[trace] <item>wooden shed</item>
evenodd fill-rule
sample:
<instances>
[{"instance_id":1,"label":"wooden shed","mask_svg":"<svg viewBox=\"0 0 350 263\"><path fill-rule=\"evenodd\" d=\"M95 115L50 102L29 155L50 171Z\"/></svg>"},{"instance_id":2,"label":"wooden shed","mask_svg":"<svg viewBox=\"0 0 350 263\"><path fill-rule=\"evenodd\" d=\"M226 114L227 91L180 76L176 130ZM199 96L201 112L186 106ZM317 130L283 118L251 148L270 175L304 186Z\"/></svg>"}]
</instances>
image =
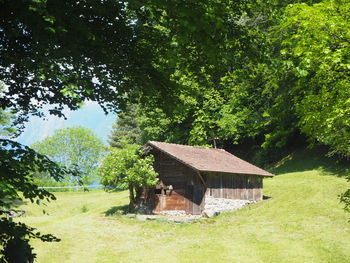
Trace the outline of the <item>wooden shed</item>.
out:
<instances>
[{"instance_id":1,"label":"wooden shed","mask_svg":"<svg viewBox=\"0 0 350 263\"><path fill-rule=\"evenodd\" d=\"M145 146L149 153L155 156L154 168L159 174L159 182L156 187L145 190L145 202L155 213L170 210L182 210L189 214L201 214L204 208L206 197L247 200L258 201L262 199L263 178L273 176L272 174L249 163L241 159L222 149L189 146L159 142L149 141Z\"/></svg>"}]
</instances>

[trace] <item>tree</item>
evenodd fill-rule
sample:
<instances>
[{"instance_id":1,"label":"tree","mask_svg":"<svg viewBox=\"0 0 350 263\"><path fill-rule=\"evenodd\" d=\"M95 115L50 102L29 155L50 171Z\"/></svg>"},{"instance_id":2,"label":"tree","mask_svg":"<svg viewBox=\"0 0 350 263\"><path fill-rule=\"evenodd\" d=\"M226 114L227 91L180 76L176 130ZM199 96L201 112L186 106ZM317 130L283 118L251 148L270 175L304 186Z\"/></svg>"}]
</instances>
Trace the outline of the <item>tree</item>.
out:
<instances>
[{"instance_id":1,"label":"tree","mask_svg":"<svg viewBox=\"0 0 350 263\"><path fill-rule=\"evenodd\" d=\"M125 143L123 149L112 148L109 154L104 159L98 169L98 172L101 177L101 183L108 189L129 189L129 197L130 201L129 206L130 211L133 211L139 208L142 191L144 187L154 186L157 182L157 178L158 174L154 171L153 166L154 159L152 155L145 156L138 145Z\"/></svg>"},{"instance_id":2,"label":"tree","mask_svg":"<svg viewBox=\"0 0 350 263\"><path fill-rule=\"evenodd\" d=\"M24 200L28 199L32 202L40 203L40 201L44 200L48 201L56 199L51 193L39 188L33 182L33 174L43 172L58 180L62 178L68 173L73 176L77 176L76 171L66 169L49 160L46 156L37 153L33 150L20 144L7 139L2 138L0 141L0 220L0 262L33 262L36 256L33 252L33 248L29 243L30 239L37 238L46 242L59 241L58 238L50 234L45 235L22 223L13 222L10 216L16 209L18 205L23 204ZM4 137L13 137L16 130L12 124L14 117L10 110L0 110L0 135ZM0 92L2 91L0 86Z\"/></svg>"},{"instance_id":3,"label":"tree","mask_svg":"<svg viewBox=\"0 0 350 263\"><path fill-rule=\"evenodd\" d=\"M94 173L102 157L106 152L106 147L103 143L102 139L98 138L90 129L83 127L68 127L56 130L52 136L47 137L43 140L32 145L31 147L40 153L46 155L52 160L61 165L69 168L78 167L82 175L79 179L83 181L84 184L88 184L92 182ZM70 183L77 183L77 178L65 178Z\"/></svg>"},{"instance_id":4,"label":"tree","mask_svg":"<svg viewBox=\"0 0 350 263\"><path fill-rule=\"evenodd\" d=\"M113 125L111 133L109 137L109 143L111 147L115 147L122 148L123 146L123 141L127 141L132 144L141 144L141 138L142 134L138 118L138 104L132 104L127 106L127 108L118 115L114 125Z\"/></svg>"},{"instance_id":5,"label":"tree","mask_svg":"<svg viewBox=\"0 0 350 263\"><path fill-rule=\"evenodd\" d=\"M44 172L49 174L53 178L60 180L67 174L78 176L77 171L64 168L49 160L46 156L42 155L27 147L7 139L0 139L0 147L7 150L0 151L0 217L0 262L33 262L35 255L32 248L29 243L30 238L38 238L44 241L59 241L59 239L49 234L43 235L34 229L22 223L18 223L14 222L6 216L9 212L9 210L14 208L14 200L24 200L26 199L39 204L42 200L48 202L56 199L53 194L43 189L39 189L33 182L33 174L39 172Z\"/></svg>"},{"instance_id":6,"label":"tree","mask_svg":"<svg viewBox=\"0 0 350 263\"><path fill-rule=\"evenodd\" d=\"M314 5L296 4L287 8L285 18L279 26L282 58L290 65L293 73L297 79L294 83L293 91L296 113L299 118L298 125L302 131L312 140L330 146L336 152L350 157L350 148L349 144L350 138L350 65L349 61L350 51L350 25L349 21L350 3L342 0L334 1L326 0Z\"/></svg>"}]
</instances>

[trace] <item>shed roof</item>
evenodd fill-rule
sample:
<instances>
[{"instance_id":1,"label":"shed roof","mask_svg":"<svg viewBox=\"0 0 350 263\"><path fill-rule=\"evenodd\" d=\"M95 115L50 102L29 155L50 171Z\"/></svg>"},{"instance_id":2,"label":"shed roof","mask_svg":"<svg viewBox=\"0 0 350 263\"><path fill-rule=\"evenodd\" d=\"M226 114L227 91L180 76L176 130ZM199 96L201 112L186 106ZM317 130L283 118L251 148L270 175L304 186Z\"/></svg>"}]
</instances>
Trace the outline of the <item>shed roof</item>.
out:
<instances>
[{"instance_id":1,"label":"shed roof","mask_svg":"<svg viewBox=\"0 0 350 263\"><path fill-rule=\"evenodd\" d=\"M153 147L165 153L174 158L188 166L189 166L198 171L233 173L240 174L248 174L266 176L273 176L272 174L245 161L222 149L216 149L212 148L188 146L184 145L152 141L149 141L146 145Z\"/></svg>"}]
</instances>

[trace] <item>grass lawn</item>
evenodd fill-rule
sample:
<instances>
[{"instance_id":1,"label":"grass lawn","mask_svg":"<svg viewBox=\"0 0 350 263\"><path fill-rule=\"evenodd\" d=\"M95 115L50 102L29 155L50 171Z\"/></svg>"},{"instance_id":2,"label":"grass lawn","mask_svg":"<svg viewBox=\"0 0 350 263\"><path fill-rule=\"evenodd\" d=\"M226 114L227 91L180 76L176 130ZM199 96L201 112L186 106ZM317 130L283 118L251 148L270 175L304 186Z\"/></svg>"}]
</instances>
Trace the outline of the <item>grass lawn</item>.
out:
<instances>
[{"instance_id":1,"label":"grass lawn","mask_svg":"<svg viewBox=\"0 0 350 263\"><path fill-rule=\"evenodd\" d=\"M212 219L207 219L191 224L181 224L156 221L140 221L119 216L105 216L107 211L118 206L126 205L128 201L127 192L107 193L100 191L55 193L58 199L45 207L33 205L26 206L27 214L23 221L31 226L37 227L42 233L51 233L63 239L58 243L43 243L39 241L33 242L38 258L38 262L50 263L75 262L81 263L98 262L242 262L246 263L273 262L279 263L296 262L319 263L328 262L333 263L350 262L350 214L345 213L338 199L338 195L350 186L344 178L336 176L338 172L333 169L321 169L315 165L298 172L298 165L290 165L288 158L279 168L274 169L278 176L264 181L264 195L272 197L271 198L231 213L224 214ZM43 216L43 208L49 213Z\"/></svg>"}]
</instances>

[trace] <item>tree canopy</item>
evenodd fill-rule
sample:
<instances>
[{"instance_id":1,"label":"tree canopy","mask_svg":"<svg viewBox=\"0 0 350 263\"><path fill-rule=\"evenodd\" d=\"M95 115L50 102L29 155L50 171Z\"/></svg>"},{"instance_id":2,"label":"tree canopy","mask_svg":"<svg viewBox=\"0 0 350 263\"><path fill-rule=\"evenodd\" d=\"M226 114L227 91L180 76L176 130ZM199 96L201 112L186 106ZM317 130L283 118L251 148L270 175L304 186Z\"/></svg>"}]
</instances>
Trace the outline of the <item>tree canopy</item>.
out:
<instances>
[{"instance_id":1,"label":"tree canopy","mask_svg":"<svg viewBox=\"0 0 350 263\"><path fill-rule=\"evenodd\" d=\"M345 155L350 156L350 74L350 21L349 17L350 5L348 1L331 1L327 0L311 6L304 4L297 4L286 9L286 15L278 31L281 37L282 57L296 78L293 89L296 112L299 118L298 125L303 133L307 134L312 140L331 146L334 151Z\"/></svg>"},{"instance_id":2,"label":"tree canopy","mask_svg":"<svg viewBox=\"0 0 350 263\"><path fill-rule=\"evenodd\" d=\"M246 56L255 56L255 38L247 35L247 28L241 21L242 16L249 11L249 2L233 0L223 2L210 0L195 2L181 0L169 2L154 0L140 1L87 1L29 0L1 1L2 14L0 20L0 27L3 33L0 39L1 51L0 74L8 89L0 99L0 107L11 107L25 117L29 113L41 115L42 104L52 104L51 113L61 115L64 104L73 110L86 100L93 100L112 110L117 106L123 106L126 99L138 99L168 108L179 102L178 91L184 87L181 75L186 75L204 84L208 81L200 75L210 76L210 80L215 86L226 72Z\"/></svg>"},{"instance_id":3,"label":"tree canopy","mask_svg":"<svg viewBox=\"0 0 350 263\"><path fill-rule=\"evenodd\" d=\"M19 113L25 119L28 113L42 115L41 108L44 104L51 104L50 114L61 115L64 104L73 110L86 100L91 100L99 102L101 106L114 110L118 104L123 102L126 93L134 89L146 89L151 85L155 75L160 80L162 76L152 64L153 43L147 43L142 36L148 28L138 26L143 23L138 18L136 12L141 11L142 6L136 3L119 2L111 0L105 1L85 1L31 0L27 1L17 0L6 0L1 2L0 28L2 33L0 39L0 76L8 88L0 98L0 104L2 108L10 108ZM151 31L146 33L151 37L156 33Z\"/></svg>"},{"instance_id":4,"label":"tree canopy","mask_svg":"<svg viewBox=\"0 0 350 263\"><path fill-rule=\"evenodd\" d=\"M96 177L94 174L95 170L99 164L103 156L107 152L107 148L103 143L102 139L98 138L89 128L79 127L69 127L56 130L53 135L47 137L41 141L30 146L38 152L47 156L53 161L63 166L71 169L75 167L80 171L81 175L79 178L74 177L70 178L65 178L66 183L71 184L76 184L80 179L85 184L91 183Z\"/></svg>"},{"instance_id":5,"label":"tree canopy","mask_svg":"<svg viewBox=\"0 0 350 263\"><path fill-rule=\"evenodd\" d=\"M140 119L142 128L150 139L198 145L210 145L215 138L222 143L229 142L239 144L248 139L253 140L259 147L275 149L283 147L298 137L307 137L311 143L325 144L331 148L333 152L349 156L349 101L350 97L349 76L349 19L348 15L349 7L348 1L310 1L300 4L289 1L270 1L253 3L231 12L239 17L236 21L242 35L236 39L234 35L226 35L225 43L238 42L236 48L215 49L216 55L227 63L217 62L210 66L209 59L197 64L202 70L197 71L187 66L177 68L171 77L182 88L176 93L170 115L167 108L155 105L151 102L141 102ZM183 60L190 65L188 60L194 60L190 52ZM222 49L230 54L221 53Z\"/></svg>"}]
</instances>

